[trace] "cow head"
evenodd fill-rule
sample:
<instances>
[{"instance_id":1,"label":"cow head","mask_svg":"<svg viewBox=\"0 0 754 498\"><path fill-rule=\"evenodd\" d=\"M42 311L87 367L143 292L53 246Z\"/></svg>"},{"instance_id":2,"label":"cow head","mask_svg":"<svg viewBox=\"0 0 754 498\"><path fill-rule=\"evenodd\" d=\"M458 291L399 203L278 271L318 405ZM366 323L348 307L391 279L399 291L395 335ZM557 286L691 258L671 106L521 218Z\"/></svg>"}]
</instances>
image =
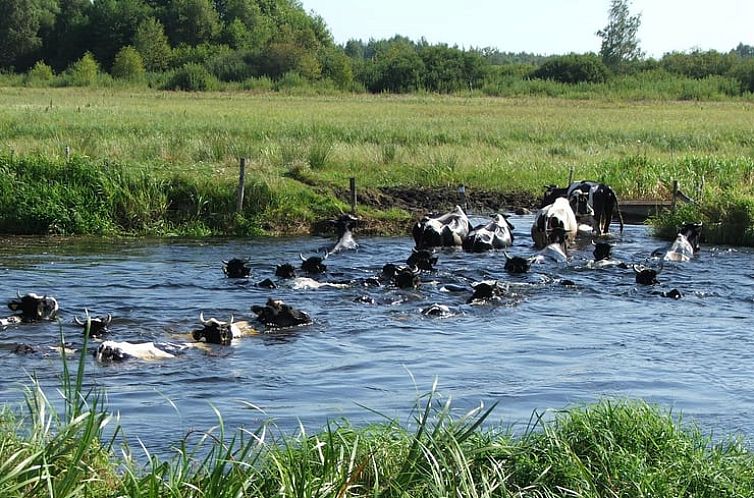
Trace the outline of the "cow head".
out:
<instances>
[{"instance_id":1,"label":"cow head","mask_svg":"<svg viewBox=\"0 0 754 498\"><path fill-rule=\"evenodd\" d=\"M636 283L643 285L654 285L658 283L657 277L661 271L661 268L657 270L640 265L634 265L633 268L634 270Z\"/></svg>"},{"instance_id":2,"label":"cow head","mask_svg":"<svg viewBox=\"0 0 754 498\"><path fill-rule=\"evenodd\" d=\"M359 218L349 213L342 213L337 219L330 222L334 227L337 235L340 237L346 233L356 227L360 220Z\"/></svg>"},{"instance_id":3,"label":"cow head","mask_svg":"<svg viewBox=\"0 0 754 498\"><path fill-rule=\"evenodd\" d=\"M281 300L276 300L269 298L264 306L254 305L250 308L257 316L257 320L269 327L278 328L282 328L310 324L312 321L308 314L302 311L295 309Z\"/></svg>"},{"instance_id":4,"label":"cow head","mask_svg":"<svg viewBox=\"0 0 754 498\"><path fill-rule=\"evenodd\" d=\"M251 272L251 268L247 265L249 261L248 259L234 258L228 261L223 261L223 270L226 276L230 278L244 278L249 277Z\"/></svg>"},{"instance_id":5,"label":"cow head","mask_svg":"<svg viewBox=\"0 0 754 498\"><path fill-rule=\"evenodd\" d=\"M421 284L418 267L411 267L401 266L395 268L395 272L392 279L394 284L401 289L406 289L417 288Z\"/></svg>"},{"instance_id":6,"label":"cow head","mask_svg":"<svg viewBox=\"0 0 754 498\"><path fill-rule=\"evenodd\" d=\"M406 264L413 267L417 267L419 270L428 271L434 270L434 265L437 264L438 258L431 250L425 249L412 249L412 254L407 258Z\"/></svg>"},{"instance_id":7,"label":"cow head","mask_svg":"<svg viewBox=\"0 0 754 498\"><path fill-rule=\"evenodd\" d=\"M324 257L316 256L310 256L309 258L305 258L301 253L300 258L302 261L301 267L306 273L315 274L324 273L328 267L324 264L324 260L326 260L328 255L326 253Z\"/></svg>"},{"instance_id":8,"label":"cow head","mask_svg":"<svg viewBox=\"0 0 754 498\"><path fill-rule=\"evenodd\" d=\"M593 251L594 261L600 261L610 259L612 255L612 245L608 243L604 242L595 242L595 248Z\"/></svg>"},{"instance_id":9,"label":"cow head","mask_svg":"<svg viewBox=\"0 0 754 498\"><path fill-rule=\"evenodd\" d=\"M486 302L491 300L498 299L504 294L505 288L496 280L494 281L484 281L472 284L474 291L471 297L467 301L468 304L473 303Z\"/></svg>"},{"instance_id":10,"label":"cow head","mask_svg":"<svg viewBox=\"0 0 754 498\"><path fill-rule=\"evenodd\" d=\"M77 317L74 317L74 322L83 328L86 334L87 329L90 337L100 337L108 332L108 327L112 320L112 316L108 313L106 317L89 317L88 321L86 320L81 320Z\"/></svg>"},{"instance_id":11,"label":"cow head","mask_svg":"<svg viewBox=\"0 0 754 498\"><path fill-rule=\"evenodd\" d=\"M22 296L17 291L17 298L13 299L8 303L8 307L13 311L19 311L22 321L31 322L42 320L52 320L56 317L59 307L57 300L53 297L44 295L44 297L34 293L29 293Z\"/></svg>"},{"instance_id":12,"label":"cow head","mask_svg":"<svg viewBox=\"0 0 754 498\"><path fill-rule=\"evenodd\" d=\"M589 206L589 191L586 192L580 189L574 189L569 196L569 202L574 212L578 216L584 216L590 214L591 210Z\"/></svg>"},{"instance_id":13,"label":"cow head","mask_svg":"<svg viewBox=\"0 0 754 498\"><path fill-rule=\"evenodd\" d=\"M422 315L426 316L437 317L444 317L453 314L448 306L435 303L421 310Z\"/></svg>"},{"instance_id":14,"label":"cow head","mask_svg":"<svg viewBox=\"0 0 754 498\"><path fill-rule=\"evenodd\" d=\"M105 363L110 362L122 362L131 357L131 355L127 354L122 348L112 341L105 341L100 343L94 353L96 361Z\"/></svg>"},{"instance_id":15,"label":"cow head","mask_svg":"<svg viewBox=\"0 0 754 498\"><path fill-rule=\"evenodd\" d=\"M700 244L701 232L703 225L701 222L686 222L680 229L678 233L685 236L691 246L692 246L694 253L697 253L700 249Z\"/></svg>"},{"instance_id":16,"label":"cow head","mask_svg":"<svg viewBox=\"0 0 754 498\"><path fill-rule=\"evenodd\" d=\"M553 203L557 198L562 197L566 197L568 188L559 188L555 185L548 185L544 187L545 191L540 205L540 209L544 207Z\"/></svg>"},{"instance_id":17,"label":"cow head","mask_svg":"<svg viewBox=\"0 0 754 498\"><path fill-rule=\"evenodd\" d=\"M506 262L504 267L507 272L514 274L520 274L528 272L531 266L531 260L529 259L517 256L510 258L506 252Z\"/></svg>"},{"instance_id":18,"label":"cow head","mask_svg":"<svg viewBox=\"0 0 754 498\"><path fill-rule=\"evenodd\" d=\"M278 277L287 279L296 277L296 273L295 268L292 264L288 263L284 263L276 266L275 275Z\"/></svg>"},{"instance_id":19,"label":"cow head","mask_svg":"<svg viewBox=\"0 0 754 498\"><path fill-rule=\"evenodd\" d=\"M234 337L233 328L234 328L232 315L229 322L223 322L214 318L204 319L202 312L199 318L204 328L192 331L193 339L197 341L203 339L208 343L225 345L229 345Z\"/></svg>"}]
</instances>

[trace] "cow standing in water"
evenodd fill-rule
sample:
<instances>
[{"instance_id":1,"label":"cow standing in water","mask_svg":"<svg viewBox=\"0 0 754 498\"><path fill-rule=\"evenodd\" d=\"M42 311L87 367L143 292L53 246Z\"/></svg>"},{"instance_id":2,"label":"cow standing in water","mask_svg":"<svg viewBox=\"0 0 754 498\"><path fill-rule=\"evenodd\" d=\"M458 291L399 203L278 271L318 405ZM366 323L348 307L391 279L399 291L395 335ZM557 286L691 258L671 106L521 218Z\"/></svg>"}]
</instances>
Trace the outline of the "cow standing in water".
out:
<instances>
[{"instance_id":1,"label":"cow standing in water","mask_svg":"<svg viewBox=\"0 0 754 498\"><path fill-rule=\"evenodd\" d=\"M578 228L576 217L570 205L566 199L562 197L558 197L552 203L542 208L537 214L531 229L531 234L535 247L539 249L543 249L554 242L558 242L554 236L555 232L562 230L564 240L567 244L575 240Z\"/></svg>"},{"instance_id":2,"label":"cow standing in water","mask_svg":"<svg viewBox=\"0 0 754 498\"><path fill-rule=\"evenodd\" d=\"M554 186L549 186L546 191L542 202L543 206L552 203L556 198L565 197L568 201L577 217L590 217L592 221L592 229L598 236L608 234L613 215L617 215L620 223L620 232L623 232L624 225L622 216L620 212L618 199L613 189L606 184L590 181L578 181L572 183L566 188L558 188Z\"/></svg>"},{"instance_id":3,"label":"cow standing in water","mask_svg":"<svg viewBox=\"0 0 754 498\"><path fill-rule=\"evenodd\" d=\"M360 219L350 214L346 213L341 215L338 219L330 222L336 228L337 239L335 243L330 246L322 249L327 254L333 254L347 250L353 250L358 248L359 244L354 240L353 236L352 229Z\"/></svg>"}]
</instances>

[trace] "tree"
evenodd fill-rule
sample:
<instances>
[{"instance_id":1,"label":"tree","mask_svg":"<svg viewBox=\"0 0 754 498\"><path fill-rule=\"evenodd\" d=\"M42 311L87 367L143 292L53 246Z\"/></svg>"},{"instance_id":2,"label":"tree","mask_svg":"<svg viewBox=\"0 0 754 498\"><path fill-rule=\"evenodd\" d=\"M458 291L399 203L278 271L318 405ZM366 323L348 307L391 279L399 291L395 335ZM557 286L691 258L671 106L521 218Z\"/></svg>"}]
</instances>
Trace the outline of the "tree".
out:
<instances>
[{"instance_id":1,"label":"tree","mask_svg":"<svg viewBox=\"0 0 754 498\"><path fill-rule=\"evenodd\" d=\"M144 63L145 68L150 71L162 71L168 68L171 56L171 48L164 30L163 26L157 19L150 17L143 21L138 27L133 40L134 46L141 56Z\"/></svg>"},{"instance_id":2,"label":"tree","mask_svg":"<svg viewBox=\"0 0 754 498\"><path fill-rule=\"evenodd\" d=\"M174 47L183 43L194 47L202 43L213 42L220 32L221 28L219 16L212 2L208 0L172 0L166 12L166 31Z\"/></svg>"},{"instance_id":3,"label":"tree","mask_svg":"<svg viewBox=\"0 0 754 498\"><path fill-rule=\"evenodd\" d=\"M152 9L142 0L94 0L89 11L89 31L90 39L88 47L96 58L106 69L111 67L116 54L122 47L132 44L136 32L140 24L150 17Z\"/></svg>"},{"instance_id":4,"label":"tree","mask_svg":"<svg viewBox=\"0 0 754 498\"><path fill-rule=\"evenodd\" d=\"M26 58L33 57L33 53L42 46L42 40L39 34L40 28L44 26L51 26L58 9L57 3L44 0L0 0L0 60L0 68L8 68L18 65L31 66L35 60L23 60Z\"/></svg>"},{"instance_id":5,"label":"tree","mask_svg":"<svg viewBox=\"0 0 754 498\"><path fill-rule=\"evenodd\" d=\"M143 63L142 58L138 51L133 46L125 46L116 54L111 72L113 77L126 80L137 81L143 78L145 73L145 69Z\"/></svg>"},{"instance_id":6,"label":"tree","mask_svg":"<svg viewBox=\"0 0 754 498\"><path fill-rule=\"evenodd\" d=\"M72 64L68 69L69 83L73 86L88 86L94 84L97 78L99 71L99 65L94 57L90 52L86 52L80 59Z\"/></svg>"},{"instance_id":7,"label":"tree","mask_svg":"<svg viewBox=\"0 0 754 498\"><path fill-rule=\"evenodd\" d=\"M606 66L618 73L625 68L626 64L641 60L645 55L640 49L637 33L641 23L641 14L631 16L629 12L630 0L611 0L607 26L595 34L602 38L601 48L599 53Z\"/></svg>"}]
</instances>

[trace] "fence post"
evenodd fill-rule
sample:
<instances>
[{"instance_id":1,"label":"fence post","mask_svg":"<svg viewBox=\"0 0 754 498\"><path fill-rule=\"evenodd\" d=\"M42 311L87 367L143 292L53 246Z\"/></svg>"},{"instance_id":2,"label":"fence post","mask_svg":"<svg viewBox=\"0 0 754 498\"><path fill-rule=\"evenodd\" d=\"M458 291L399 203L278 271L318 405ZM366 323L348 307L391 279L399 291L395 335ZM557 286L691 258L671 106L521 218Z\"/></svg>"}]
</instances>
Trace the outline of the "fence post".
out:
<instances>
[{"instance_id":1,"label":"fence post","mask_svg":"<svg viewBox=\"0 0 754 498\"><path fill-rule=\"evenodd\" d=\"M678 180L673 180L672 185L671 211L675 212L676 208L677 199L679 190L679 184Z\"/></svg>"},{"instance_id":2,"label":"fence post","mask_svg":"<svg viewBox=\"0 0 754 498\"><path fill-rule=\"evenodd\" d=\"M237 193L237 212L240 213L243 211L244 198L245 188L245 174L246 158L240 158L239 181Z\"/></svg>"},{"instance_id":3,"label":"fence post","mask_svg":"<svg viewBox=\"0 0 754 498\"><path fill-rule=\"evenodd\" d=\"M350 195L351 213L355 215L356 214L357 198L356 177L350 177L349 179Z\"/></svg>"},{"instance_id":4,"label":"fence post","mask_svg":"<svg viewBox=\"0 0 754 498\"><path fill-rule=\"evenodd\" d=\"M65 158L67 162L70 158L71 152L71 147L67 145L66 144L64 151L65 149Z\"/></svg>"},{"instance_id":5,"label":"fence post","mask_svg":"<svg viewBox=\"0 0 754 498\"><path fill-rule=\"evenodd\" d=\"M467 202L465 185L461 184L458 188L459 201L465 212L468 212L468 206Z\"/></svg>"},{"instance_id":6,"label":"fence post","mask_svg":"<svg viewBox=\"0 0 754 498\"><path fill-rule=\"evenodd\" d=\"M566 186L569 187L573 181L574 171L574 167L570 167L569 169L568 184L567 182Z\"/></svg>"}]
</instances>

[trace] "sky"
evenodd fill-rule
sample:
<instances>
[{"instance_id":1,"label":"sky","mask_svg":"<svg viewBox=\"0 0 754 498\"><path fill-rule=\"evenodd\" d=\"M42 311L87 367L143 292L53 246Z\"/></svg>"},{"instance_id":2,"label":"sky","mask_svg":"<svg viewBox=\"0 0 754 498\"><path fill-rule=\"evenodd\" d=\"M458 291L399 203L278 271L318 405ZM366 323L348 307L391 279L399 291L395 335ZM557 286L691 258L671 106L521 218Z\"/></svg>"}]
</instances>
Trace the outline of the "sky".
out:
<instances>
[{"instance_id":1,"label":"sky","mask_svg":"<svg viewBox=\"0 0 754 498\"><path fill-rule=\"evenodd\" d=\"M301 0L306 12L313 11L324 19L337 43L343 44L350 39L386 39L398 34L416 41L423 37L431 44L444 43L465 48L493 47L503 52L525 52L544 55L599 52L601 39L594 34L607 25L610 0L325 0ZM727 52L741 43L754 46L754 0L633 0L630 4L630 14L641 14L641 24L638 34L641 49L650 57L658 58L667 52L700 49Z\"/></svg>"}]
</instances>

